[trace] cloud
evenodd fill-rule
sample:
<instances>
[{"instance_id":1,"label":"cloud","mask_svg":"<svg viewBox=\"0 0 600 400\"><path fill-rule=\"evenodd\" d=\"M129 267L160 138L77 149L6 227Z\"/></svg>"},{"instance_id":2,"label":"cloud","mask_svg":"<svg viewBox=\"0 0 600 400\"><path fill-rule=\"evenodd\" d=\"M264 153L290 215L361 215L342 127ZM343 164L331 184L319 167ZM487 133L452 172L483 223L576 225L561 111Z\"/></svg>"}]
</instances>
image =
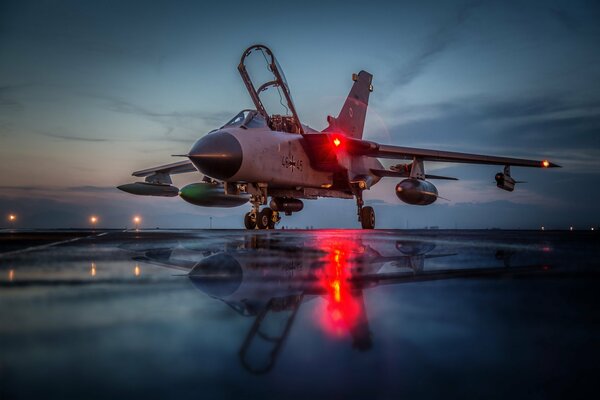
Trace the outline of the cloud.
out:
<instances>
[{"instance_id":1,"label":"cloud","mask_svg":"<svg viewBox=\"0 0 600 400\"><path fill-rule=\"evenodd\" d=\"M115 187L109 186L96 186L90 185L65 187L55 186L22 185L6 185L0 187L3 197L9 197L17 195L24 192L37 192L45 194L49 194L51 193L59 195L79 193L108 193L106 192L115 193L120 193Z\"/></svg>"},{"instance_id":2,"label":"cloud","mask_svg":"<svg viewBox=\"0 0 600 400\"><path fill-rule=\"evenodd\" d=\"M151 109L128 101L124 99L95 93L80 93L78 94L99 100L102 107L110 111L122 114L127 114L144 118L160 125L164 127L165 131L164 135L156 137L145 137L144 141L174 142L190 144L197 140L197 133L212 129L216 126L221 126L232 118L235 112L225 110L221 111L188 110L180 111L168 111ZM185 135L180 132L182 129L189 132L190 136Z\"/></svg>"},{"instance_id":3,"label":"cloud","mask_svg":"<svg viewBox=\"0 0 600 400\"><path fill-rule=\"evenodd\" d=\"M171 142L184 143L189 144L194 142L198 138L184 138L175 136L172 134L175 130L176 128L172 126L166 126L166 131L164 135L164 139L163 140Z\"/></svg>"},{"instance_id":4,"label":"cloud","mask_svg":"<svg viewBox=\"0 0 600 400\"><path fill-rule=\"evenodd\" d=\"M551 15L555 18L564 29L570 32L578 32L581 26L580 22L569 13L565 10L556 8L551 8L549 11Z\"/></svg>"},{"instance_id":5,"label":"cloud","mask_svg":"<svg viewBox=\"0 0 600 400\"><path fill-rule=\"evenodd\" d=\"M99 138L95 138L76 136L57 134L46 132L42 132L41 135L58 139L64 140L75 141L96 142L105 142L109 140L107 139Z\"/></svg>"},{"instance_id":6,"label":"cloud","mask_svg":"<svg viewBox=\"0 0 600 400\"><path fill-rule=\"evenodd\" d=\"M0 107L1 107L22 108L24 108L23 107L22 103L18 102L17 100L5 97L0 95Z\"/></svg>"},{"instance_id":7,"label":"cloud","mask_svg":"<svg viewBox=\"0 0 600 400\"><path fill-rule=\"evenodd\" d=\"M478 2L470 2L463 5L455 12L453 16L443 23L429 36L420 50L417 54L400 68L393 72L392 84L398 86L404 86L410 83L414 80L441 54L455 41L458 33L467 20L472 11L481 4Z\"/></svg>"},{"instance_id":8,"label":"cloud","mask_svg":"<svg viewBox=\"0 0 600 400\"><path fill-rule=\"evenodd\" d=\"M477 180L463 180L456 182L444 183L438 184L441 195L450 199L449 206L453 207L458 206L464 203L493 203L502 200L514 204L543 205L547 207L554 207L569 206L566 202L561 199L548 197L547 195L530 190L526 185L516 185L519 187L513 192L507 192L499 190L494 184L485 184Z\"/></svg>"},{"instance_id":9,"label":"cloud","mask_svg":"<svg viewBox=\"0 0 600 400\"><path fill-rule=\"evenodd\" d=\"M25 106L16 98L15 94L22 89L32 86L31 84L14 84L12 85L4 85L0 86L0 112L3 107L9 108L12 112L15 109L21 109Z\"/></svg>"},{"instance_id":10,"label":"cloud","mask_svg":"<svg viewBox=\"0 0 600 400\"><path fill-rule=\"evenodd\" d=\"M478 96L458 99L448 102L418 105L405 105L397 110L392 110L389 114L394 116L390 129L392 143L459 151L485 153L528 158L548 158L552 155L554 159L570 165L585 166L586 171L595 164L595 172L600 171L600 163L598 157L600 146L600 101L575 99L563 94L501 99Z\"/></svg>"},{"instance_id":11,"label":"cloud","mask_svg":"<svg viewBox=\"0 0 600 400\"><path fill-rule=\"evenodd\" d=\"M445 115L459 114L482 118L498 120L541 117L546 118L555 117L559 118L566 115L592 115L600 113L600 100L574 100L567 94L556 93L537 96L524 97L502 98L478 95L469 97L457 98L451 101L415 105L405 104L390 113L404 119L408 117L413 117L409 120L430 119Z\"/></svg>"},{"instance_id":12,"label":"cloud","mask_svg":"<svg viewBox=\"0 0 600 400\"><path fill-rule=\"evenodd\" d=\"M206 111L158 111L149 109L126 101L122 99L105 96L96 96L104 99L104 106L108 109L115 112L121 113L138 115L152 119L172 119L176 120L189 119L197 119L211 125L224 124L235 112L225 111L212 112Z\"/></svg>"},{"instance_id":13,"label":"cloud","mask_svg":"<svg viewBox=\"0 0 600 400\"><path fill-rule=\"evenodd\" d=\"M49 132L38 132L38 134L44 136L67 141L99 142L133 142L138 143L139 139L108 138L87 137L53 133ZM167 142L184 143L189 144L194 142L198 138L184 138L171 135L174 128L168 128L164 136L162 137L144 137L144 142ZM160 149L156 149L155 151L160 151Z\"/></svg>"},{"instance_id":14,"label":"cloud","mask_svg":"<svg viewBox=\"0 0 600 400\"><path fill-rule=\"evenodd\" d=\"M77 192L93 192L91 193L105 192L116 193L117 191L118 190L114 187L110 186L98 186L87 185L83 186L72 186L67 188L67 190Z\"/></svg>"}]
</instances>

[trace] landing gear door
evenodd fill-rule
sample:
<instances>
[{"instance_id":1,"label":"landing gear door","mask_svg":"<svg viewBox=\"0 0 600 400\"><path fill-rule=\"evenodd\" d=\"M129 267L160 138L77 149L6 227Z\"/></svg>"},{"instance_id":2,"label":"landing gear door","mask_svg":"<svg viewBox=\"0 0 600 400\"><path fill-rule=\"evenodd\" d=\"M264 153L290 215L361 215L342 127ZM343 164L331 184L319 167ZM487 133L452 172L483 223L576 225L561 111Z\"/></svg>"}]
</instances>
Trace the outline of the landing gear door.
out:
<instances>
[{"instance_id":1,"label":"landing gear door","mask_svg":"<svg viewBox=\"0 0 600 400\"><path fill-rule=\"evenodd\" d=\"M290 90L284 75L275 57L270 49L262 45L254 45L244 51L238 69L257 110L265 119L269 127L273 130L291 133L305 134L292 101Z\"/></svg>"}]
</instances>

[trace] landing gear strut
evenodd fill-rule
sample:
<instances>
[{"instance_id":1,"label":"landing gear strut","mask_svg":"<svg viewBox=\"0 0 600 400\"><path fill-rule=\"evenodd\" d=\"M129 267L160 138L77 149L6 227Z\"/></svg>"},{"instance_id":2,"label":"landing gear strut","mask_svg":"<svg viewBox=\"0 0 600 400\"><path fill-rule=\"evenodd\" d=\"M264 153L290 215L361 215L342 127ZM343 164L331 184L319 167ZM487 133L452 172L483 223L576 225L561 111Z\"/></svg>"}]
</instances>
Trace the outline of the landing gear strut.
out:
<instances>
[{"instance_id":1,"label":"landing gear strut","mask_svg":"<svg viewBox=\"0 0 600 400\"><path fill-rule=\"evenodd\" d=\"M362 196L362 191L356 192L356 198L358 219L363 229L374 229L375 225L375 213L373 208L369 206L363 206L364 202Z\"/></svg>"}]
</instances>

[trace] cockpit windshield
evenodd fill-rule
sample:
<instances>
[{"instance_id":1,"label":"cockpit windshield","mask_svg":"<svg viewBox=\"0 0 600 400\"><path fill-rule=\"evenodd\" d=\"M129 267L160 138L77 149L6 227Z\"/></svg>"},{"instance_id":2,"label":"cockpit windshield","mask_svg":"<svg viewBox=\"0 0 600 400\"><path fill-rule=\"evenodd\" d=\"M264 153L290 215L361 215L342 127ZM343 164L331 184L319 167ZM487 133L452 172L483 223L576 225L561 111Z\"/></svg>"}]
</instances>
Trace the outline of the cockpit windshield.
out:
<instances>
[{"instance_id":1,"label":"cockpit windshield","mask_svg":"<svg viewBox=\"0 0 600 400\"><path fill-rule=\"evenodd\" d=\"M249 128L267 127L267 123L263 116L259 114L256 110L246 109L241 111L228 122L219 129L227 127L240 127L248 129Z\"/></svg>"},{"instance_id":2,"label":"cockpit windshield","mask_svg":"<svg viewBox=\"0 0 600 400\"><path fill-rule=\"evenodd\" d=\"M223 126L222 128L230 126L239 126L243 124L250 114L251 113L256 111L247 109L241 111Z\"/></svg>"}]
</instances>

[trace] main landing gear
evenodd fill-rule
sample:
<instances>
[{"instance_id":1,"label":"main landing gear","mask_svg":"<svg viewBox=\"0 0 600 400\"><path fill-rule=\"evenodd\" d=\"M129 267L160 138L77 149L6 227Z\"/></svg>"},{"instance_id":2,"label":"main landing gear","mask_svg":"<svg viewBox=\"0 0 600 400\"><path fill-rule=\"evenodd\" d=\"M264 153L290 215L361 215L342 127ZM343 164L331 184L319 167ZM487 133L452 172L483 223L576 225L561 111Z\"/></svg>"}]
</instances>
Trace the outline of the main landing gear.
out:
<instances>
[{"instance_id":1,"label":"main landing gear","mask_svg":"<svg viewBox=\"0 0 600 400\"><path fill-rule=\"evenodd\" d=\"M245 214L244 220L244 224L247 229L274 229L276 223L280 221L281 217L279 216L279 212L275 211L268 207L263 208L260 212L259 209L261 203L260 199L253 196L252 201L252 210Z\"/></svg>"},{"instance_id":2,"label":"main landing gear","mask_svg":"<svg viewBox=\"0 0 600 400\"><path fill-rule=\"evenodd\" d=\"M257 213L255 210L253 210L245 214L244 220L244 224L247 229L274 229L276 223L280 221L281 217L279 216L279 212L271 210L273 209L266 207Z\"/></svg>"},{"instance_id":3,"label":"main landing gear","mask_svg":"<svg viewBox=\"0 0 600 400\"><path fill-rule=\"evenodd\" d=\"M375 225L375 213L373 208L369 206L364 206L364 202L362 196L362 192L358 192L356 195L357 209L358 209L357 213L359 222L361 222L362 229L374 229Z\"/></svg>"},{"instance_id":4,"label":"main landing gear","mask_svg":"<svg viewBox=\"0 0 600 400\"><path fill-rule=\"evenodd\" d=\"M268 207L266 207L260 210L260 205L266 203L263 203L253 196L251 200L252 204L252 210L245 214L244 221L245 228L250 230L255 229L274 229L276 224L281 220L281 218L278 211L275 211ZM362 191L358 191L356 192L357 215L363 229L375 229L375 213L373 208L369 206L364 206L364 202L362 196Z\"/></svg>"}]
</instances>

